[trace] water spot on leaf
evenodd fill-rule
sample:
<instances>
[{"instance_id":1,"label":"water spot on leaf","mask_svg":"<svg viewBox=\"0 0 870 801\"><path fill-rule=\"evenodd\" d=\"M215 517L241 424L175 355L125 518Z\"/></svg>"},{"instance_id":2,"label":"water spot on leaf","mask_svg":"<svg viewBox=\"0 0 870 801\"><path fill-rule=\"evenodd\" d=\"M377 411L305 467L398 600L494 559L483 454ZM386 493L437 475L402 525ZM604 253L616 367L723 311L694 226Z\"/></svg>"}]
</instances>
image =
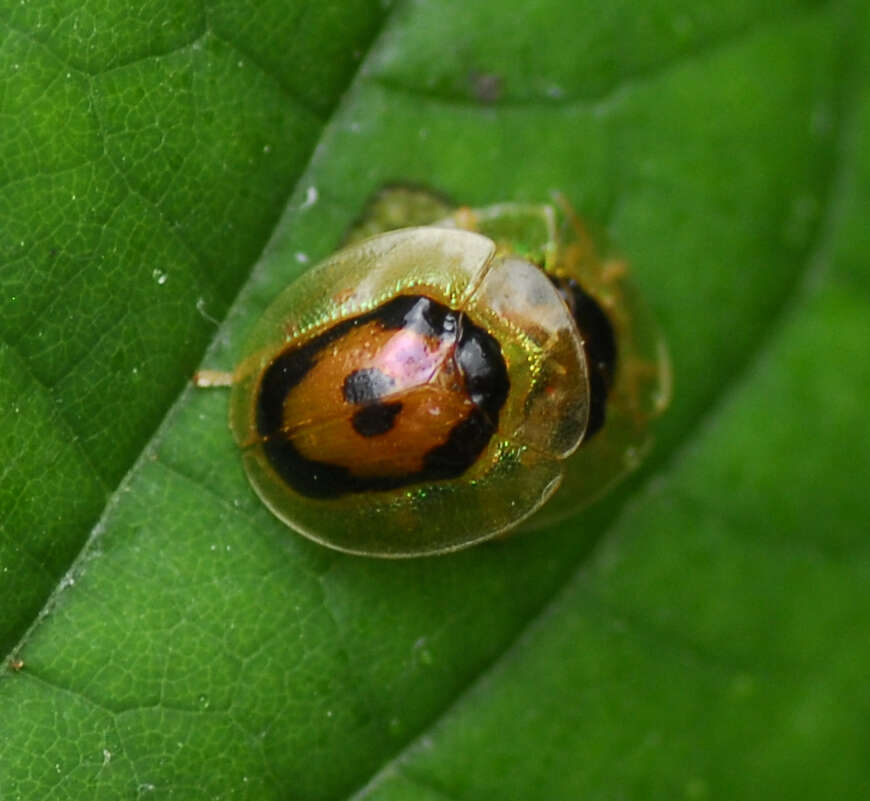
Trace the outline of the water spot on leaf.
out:
<instances>
[{"instance_id":1,"label":"water spot on leaf","mask_svg":"<svg viewBox=\"0 0 870 801\"><path fill-rule=\"evenodd\" d=\"M318 199L319 195L317 188L313 186L309 186L306 190L305 198L303 202L300 206L300 210L305 210L315 205Z\"/></svg>"}]
</instances>

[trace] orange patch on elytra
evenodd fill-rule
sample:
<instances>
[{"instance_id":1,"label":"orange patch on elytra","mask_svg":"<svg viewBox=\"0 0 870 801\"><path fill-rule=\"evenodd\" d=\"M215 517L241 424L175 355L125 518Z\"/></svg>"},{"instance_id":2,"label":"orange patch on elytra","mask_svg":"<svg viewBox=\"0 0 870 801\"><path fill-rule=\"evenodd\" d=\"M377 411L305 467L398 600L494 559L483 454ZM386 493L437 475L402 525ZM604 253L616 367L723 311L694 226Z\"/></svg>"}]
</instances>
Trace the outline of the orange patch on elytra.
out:
<instances>
[{"instance_id":1,"label":"orange patch on elytra","mask_svg":"<svg viewBox=\"0 0 870 801\"><path fill-rule=\"evenodd\" d=\"M306 458L345 467L354 475L360 477L398 477L419 472L425 468L425 458L428 452L446 443L453 428L473 411L474 405L470 400L436 386L422 386L393 397L388 401L402 403L401 409L396 415L389 430L371 437L363 436L354 428L352 416L334 418L318 425L297 428L290 438L297 451Z\"/></svg>"},{"instance_id":2,"label":"orange patch on elytra","mask_svg":"<svg viewBox=\"0 0 870 801\"><path fill-rule=\"evenodd\" d=\"M426 453L446 442L453 428L476 408L466 392L463 376L452 360L456 342L451 338L427 337L411 329L386 329L376 320L350 330L318 353L314 364L284 399L282 433L305 459L342 466L358 477L396 477L424 470ZM365 403L350 403L345 396L345 383L349 376L364 369L376 371L390 383L384 394ZM383 433L366 436L354 427L354 415L378 403L401 403L401 409L391 418Z\"/></svg>"}]
</instances>

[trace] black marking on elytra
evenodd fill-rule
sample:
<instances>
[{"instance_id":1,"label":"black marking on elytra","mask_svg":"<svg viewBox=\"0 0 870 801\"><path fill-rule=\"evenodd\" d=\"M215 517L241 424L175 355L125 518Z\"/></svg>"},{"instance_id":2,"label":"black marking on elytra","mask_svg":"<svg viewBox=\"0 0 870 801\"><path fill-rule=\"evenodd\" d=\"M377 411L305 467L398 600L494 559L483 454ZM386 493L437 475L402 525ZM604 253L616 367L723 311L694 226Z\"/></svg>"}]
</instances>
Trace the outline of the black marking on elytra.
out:
<instances>
[{"instance_id":1,"label":"black marking on elytra","mask_svg":"<svg viewBox=\"0 0 870 801\"><path fill-rule=\"evenodd\" d=\"M486 415L496 428L498 423L499 412L507 397L509 389L509 380L501 349L496 339L485 330L473 325L464 325L455 354L455 361L464 376L466 389L470 398Z\"/></svg>"},{"instance_id":2,"label":"black marking on elytra","mask_svg":"<svg viewBox=\"0 0 870 801\"><path fill-rule=\"evenodd\" d=\"M262 374L258 395L256 414L258 434L266 438L282 429L284 400L291 390L299 384L316 363L323 351L354 328L376 321L387 331L408 328L428 336L453 338L459 314L426 297L417 295L400 295L371 311L339 322L301 346L292 346L279 353Z\"/></svg>"},{"instance_id":3,"label":"black marking on elytra","mask_svg":"<svg viewBox=\"0 0 870 801\"><path fill-rule=\"evenodd\" d=\"M497 427L480 408L474 408L466 418L453 427L445 443L430 450L425 456L425 470L433 478L445 479L460 475L474 463L489 441Z\"/></svg>"},{"instance_id":4,"label":"black marking on elytra","mask_svg":"<svg viewBox=\"0 0 870 801\"><path fill-rule=\"evenodd\" d=\"M365 406L355 413L351 420L351 424L355 431L365 438L375 437L389 432L394 426L397 415L401 412L403 404L398 402L390 403L376 403Z\"/></svg>"},{"instance_id":5,"label":"black marking on elytra","mask_svg":"<svg viewBox=\"0 0 870 801\"><path fill-rule=\"evenodd\" d=\"M395 385L395 379L374 366L354 371L347 376L343 385L343 396L348 403L357 404L371 403L379 400L392 391Z\"/></svg>"},{"instance_id":6,"label":"black marking on elytra","mask_svg":"<svg viewBox=\"0 0 870 801\"><path fill-rule=\"evenodd\" d=\"M454 337L459 313L427 297L418 295L401 295L383 305L371 313L383 326L387 330L411 330L423 336L449 339Z\"/></svg>"},{"instance_id":7,"label":"black marking on elytra","mask_svg":"<svg viewBox=\"0 0 870 801\"><path fill-rule=\"evenodd\" d=\"M302 346L288 348L277 356L263 373L257 400L257 426L265 456L277 474L302 496L324 499L335 498L350 493L391 490L428 481L452 479L462 475L478 458L497 429L499 414L510 389L507 368L497 340L465 315L424 296L402 295L365 314L341 322ZM455 343L454 360L463 377L469 397L475 404L468 416L452 429L445 442L425 453L422 470L402 476L355 475L350 466L332 464L305 458L284 435L283 404L288 393L301 382L325 349L353 328L376 320L385 329L409 329L424 335ZM380 380L371 375L364 379L352 378L366 370L360 370L348 377L343 389L348 402L364 404L351 420L354 429L363 436L377 436L391 429L401 409L401 403L370 403L379 397Z\"/></svg>"},{"instance_id":8,"label":"black marking on elytra","mask_svg":"<svg viewBox=\"0 0 870 801\"><path fill-rule=\"evenodd\" d=\"M614 381L617 364L617 345L614 329L607 315L596 300L582 288L578 282L570 278L561 278L550 276L552 282L567 305L577 324L583 344L589 370L590 400L585 439L589 438L603 427L606 415L606 402Z\"/></svg>"},{"instance_id":9,"label":"black marking on elytra","mask_svg":"<svg viewBox=\"0 0 870 801\"><path fill-rule=\"evenodd\" d=\"M280 431L283 425L283 406L288 393L299 383L314 365L317 353L321 348L312 348L311 343L297 349L283 352L276 357L263 374L258 391L256 406L257 429L259 434L264 437L271 436Z\"/></svg>"}]
</instances>

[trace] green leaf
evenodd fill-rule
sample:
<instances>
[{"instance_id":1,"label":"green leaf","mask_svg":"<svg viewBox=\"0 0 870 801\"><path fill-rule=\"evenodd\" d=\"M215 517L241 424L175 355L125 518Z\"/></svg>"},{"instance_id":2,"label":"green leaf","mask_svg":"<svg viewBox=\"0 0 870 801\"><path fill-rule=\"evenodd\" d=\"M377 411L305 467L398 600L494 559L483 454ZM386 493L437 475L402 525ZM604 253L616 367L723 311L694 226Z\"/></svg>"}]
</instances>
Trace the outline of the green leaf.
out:
<instances>
[{"instance_id":1,"label":"green leaf","mask_svg":"<svg viewBox=\"0 0 870 801\"><path fill-rule=\"evenodd\" d=\"M608 7L565 0L474 2L181 4L56 0L0 7L0 414L0 643L10 665L0 677L0 798L23 799L179 798L324 799L815 798L862 799L869 784L870 648L866 407L870 233L870 18L863 2L690 3L674 0ZM196 366L230 367L255 317L286 282L332 249L374 188L395 180L424 184L469 204L545 199L560 189L624 251L667 332L675 366L675 396L650 463L625 487L560 528L437 559L383 563L329 552L283 529L252 495L226 425L226 393L186 388Z\"/></svg>"}]
</instances>

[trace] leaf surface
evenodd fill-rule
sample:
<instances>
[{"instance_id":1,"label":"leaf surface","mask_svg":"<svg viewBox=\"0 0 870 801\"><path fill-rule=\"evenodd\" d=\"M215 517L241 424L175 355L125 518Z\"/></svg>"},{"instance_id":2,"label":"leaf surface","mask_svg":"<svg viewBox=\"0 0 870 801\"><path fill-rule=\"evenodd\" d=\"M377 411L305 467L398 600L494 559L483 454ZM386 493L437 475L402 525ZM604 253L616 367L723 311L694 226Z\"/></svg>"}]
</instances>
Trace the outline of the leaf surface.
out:
<instances>
[{"instance_id":1,"label":"leaf surface","mask_svg":"<svg viewBox=\"0 0 870 801\"><path fill-rule=\"evenodd\" d=\"M870 186L870 29L865 3L657 3L609 8L560 0L462 3L189 5L56 2L0 10L0 216L5 234L0 245L0 405L6 425L0 439L0 642L12 662L0 681L0 798L378 798L860 798L867 783L868 621L866 361ZM249 488L225 423L227 394L185 389L196 366L231 367L256 316L287 281L330 252L374 188L395 180L424 184L469 204L543 199L560 189L626 253L669 338L675 369L675 395L650 463L622 489L561 527L448 557L388 563L333 554L290 534L262 507Z\"/></svg>"}]
</instances>

